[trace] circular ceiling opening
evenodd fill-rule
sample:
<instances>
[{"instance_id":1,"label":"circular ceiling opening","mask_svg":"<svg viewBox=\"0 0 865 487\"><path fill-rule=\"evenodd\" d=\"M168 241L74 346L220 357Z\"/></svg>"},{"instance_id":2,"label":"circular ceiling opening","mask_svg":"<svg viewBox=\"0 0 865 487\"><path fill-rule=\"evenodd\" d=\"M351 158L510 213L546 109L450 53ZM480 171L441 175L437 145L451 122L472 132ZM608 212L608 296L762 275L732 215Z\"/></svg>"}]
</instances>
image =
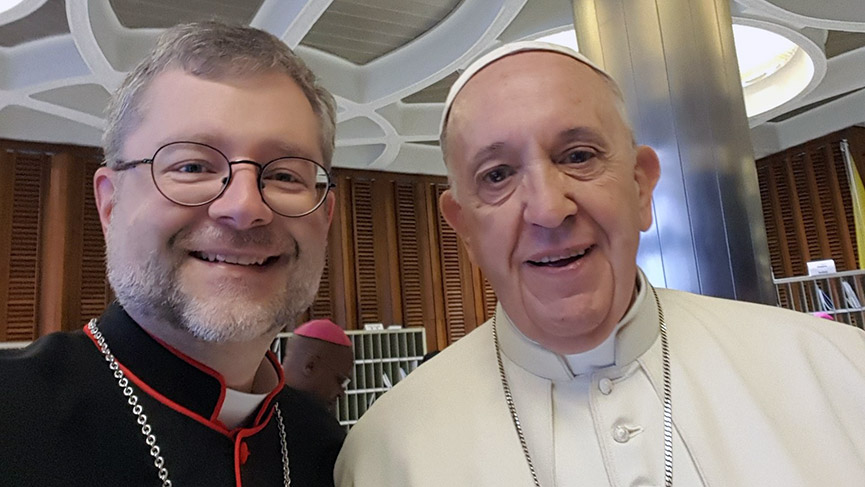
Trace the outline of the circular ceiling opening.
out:
<instances>
[{"instance_id":1,"label":"circular ceiling opening","mask_svg":"<svg viewBox=\"0 0 865 487\"><path fill-rule=\"evenodd\" d=\"M561 31L536 38L535 40L565 46L579 52L575 30L572 28Z\"/></svg>"},{"instance_id":2,"label":"circular ceiling opening","mask_svg":"<svg viewBox=\"0 0 865 487\"><path fill-rule=\"evenodd\" d=\"M21 4L25 0L0 0L0 14L1 14Z\"/></svg>"},{"instance_id":3,"label":"circular ceiling opening","mask_svg":"<svg viewBox=\"0 0 865 487\"><path fill-rule=\"evenodd\" d=\"M738 64L743 87L749 86L775 73L789 63L799 49L798 45L778 34L754 27L735 24L733 28Z\"/></svg>"},{"instance_id":4,"label":"circular ceiling opening","mask_svg":"<svg viewBox=\"0 0 865 487\"><path fill-rule=\"evenodd\" d=\"M735 18L733 26L734 39L747 114L749 118L766 113L798 97L803 96L820 81L825 73L825 56L821 57L819 49L813 41L793 30L776 25L750 19ZM562 45L578 50L575 32L572 28L535 38L539 40Z\"/></svg>"},{"instance_id":5,"label":"circular ceiling opening","mask_svg":"<svg viewBox=\"0 0 865 487\"><path fill-rule=\"evenodd\" d=\"M760 25L745 25L737 22L733 24L734 39L747 116L752 117L765 113L784 104L805 93L815 76L815 64L806 47L811 47L803 36L798 44L792 36L783 35L773 25L771 30Z\"/></svg>"}]
</instances>

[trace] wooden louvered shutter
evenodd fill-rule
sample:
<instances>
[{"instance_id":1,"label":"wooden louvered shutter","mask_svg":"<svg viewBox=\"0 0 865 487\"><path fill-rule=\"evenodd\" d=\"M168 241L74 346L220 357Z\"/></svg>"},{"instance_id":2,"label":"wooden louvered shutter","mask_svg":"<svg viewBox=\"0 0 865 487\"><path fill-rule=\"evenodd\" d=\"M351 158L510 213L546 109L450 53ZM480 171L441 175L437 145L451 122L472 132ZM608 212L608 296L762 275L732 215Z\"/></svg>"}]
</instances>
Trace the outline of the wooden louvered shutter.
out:
<instances>
[{"instance_id":1,"label":"wooden louvered shutter","mask_svg":"<svg viewBox=\"0 0 865 487\"><path fill-rule=\"evenodd\" d=\"M9 284L11 257L12 215L14 173L15 168L11 154L0 149L0 341L7 341L7 306L9 295Z\"/></svg>"},{"instance_id":2,"label":"wooden louvered shutter","mask_svg":"<svg viewBox=\"0 0 865 487\"><path fill-rule=\"evenodd\" d=\"M114 297L106 277L105 260L105 244L98 213L96 208L93 190L93 177L100 164L100 158L83 158L82 162L85 166L85 176L82 183L81 192L84 196L83 202L82 225L83 236L81 262L80 324L84 324L90 319L100 316L104 309Z\"/></svg>"},{"instance_id":3,"label":"wooden louvered shutter","mask_svg":"<svg viewBox=\"0 0 865 487\"><path fill-rule=\"evenodd\" d=\"M330 270L329 259L326 259L325 265L322 274L318 292L312 305L309 311L309 319L326 318L332 318L333 316Z\"/></svg>"},{"instance_id":4,"label":"wooden louvered shutter","mask_svg":"<svg viewBox=\"0 0 865 487\"><path fill-rule=\"evenodd\" d=\"M773 275L777 278L805 275L807 261L832 258L838 271L857 269L856 247L851 198L845 163L840 146L840 139L848 133L837 133L756 161ZM782 294L779 298L784 305L791 298ZM860 135L865 139L865 132L859 131Z\"/></svg>"},{"instance_id":5,"label":"wooden louvered shutter","mask_svg":"<svg viewBox=\"0 0 865 487\"><path fill-rule=\"evenodd\" d=\"M446 221L440 211L437 211L438 237L440 248L440 258L444 303L446 335L448 346L477 327L473 287L474 280L470 261L456 233ZM436 192L438 198L446 189L446 185L436 185Z\"/></svg>"},{"instance_id":6,"label":"wooden louvered shutter","mask_svg":"<svg viewBox=\"0 0 865 487\"><path fill-rule=\"evenodd\" d=\"M366 179L356 179L351 179L352 213L352 220L354 255L355 280L357 292L358 328L362 328L362 324L380 322L378 291L379 284L376 270L375 247L376 243L373 220L373 197L372 193L373 181Z\"/></svg>"},{"instance_id":7,"label":"wooden louvered shutter","mask_svg":"<svg viewBox=\"0 0 865 487\"><path fill-rule=\"evenodd\" d=\"M806 177L804 169L805 161L805 154L799 154L788 161L788 167L787 178L794 218L793 223L800 253L805 262L822 257L814 244L813 240L809 241L807 229L814 227L814 217L813 210L808 203L808 194ZM800 276L804 270L804 262L800 262L800 266L796 271Z\"/></svg>"},{"instance_id":8,"label":"wooden louvered shutter","mask_svg":"<svg viewBox=\"0 0 865 487\"><path fill-rule=\"evenodd\" d=\"M42 155L26 153L7 153L2 163L6 166L3 174L11 174L11 179L4 179L4 193L8 194L4 213L8 214L8 231L0 236L7 241L3 246L9 249L6 258L6 299L0 303L0 339L10 341L36 339L39 307L39 288L41 220L48 172L48 159ZM11 192L6 191L11 185Z\"/></svg>"},{"instance_id":9,"label":"wooden louvered shutter","mask_svg":"<svg viewBox=\"0 0 865 487\"><path fill-rule=\"evenodd\" d=\"M824 148L824 153L827 158L826 171L815 170L815 174L819 175L817 191L824 203L824 220L827 220L828 245L831 257L843 256L843 261L839 269L848 270L858 269L855 249L857 245L851 191L845 162L839 141Z\"/></svg>"},{"instance_id":10,"label":"wooden louvered shutter","mask_svg":"<svg viewBox=\"0 0 865 487\"><path fill-rule=\"evenodd\" d=\"M422 225L419 224L419 217L424 212L417 207L424 202L420 194L421 190L412 182L395 182L394 187L400 281L402 294L403 326L424 326L424 317L428 308L425 304L423 283L427 281L422 259L421 244L423 240Z\"/></svg>"},{"instance_id":11,"label":"wooden louvered shutter","mask_svg":"<svg viewBox=\"0 0 865 487\"><path fill-rule=\"evenodd\" d=\"M799 212L798 198L795 192L795 185L791 183L793 179L789 170L787 160L783 158L781 170L777 172L776 180L778 185L781 215L783 225L782 230L785 234L788 245L789 271L794 275L798 275L804 267L805 256L802 251L801 243L804 238L804 231L801 225L801 216ZM788 277L782 274L775 277Z\"/></svg>"},{"instance_id":12,"label":"wooden louvered shutter","mask_svg":"<svg viewBox=\"0 0 865 487\"><path fill-rule=\"evenodd\" d=\"M789 204L782 200L781 194L786 198L787 194L779 190L779 172L775 164L770 163L766 164L758 164L757 169L763 214L764 214L768 246L773 274L777 277L793 275L791 260L791 250L785 230L784 217L783 213L785 207L789 213ZM787 296L787 289L782 287L779 291L779 304L784 307L789 307L791 296Z\"/></svg>"}]
</instances>

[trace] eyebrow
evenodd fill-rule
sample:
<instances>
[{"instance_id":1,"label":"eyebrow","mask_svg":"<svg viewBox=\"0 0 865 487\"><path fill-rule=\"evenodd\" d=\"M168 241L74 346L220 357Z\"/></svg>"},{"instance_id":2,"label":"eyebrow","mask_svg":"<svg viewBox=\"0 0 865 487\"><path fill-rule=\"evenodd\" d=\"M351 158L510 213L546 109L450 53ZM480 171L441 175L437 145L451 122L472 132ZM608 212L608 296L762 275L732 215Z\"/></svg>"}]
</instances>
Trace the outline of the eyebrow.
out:
<instances>
[{"instance_id":1,"label":"eyebrow","mask_svg":"<svg viewBox=\"0 0 865 487\"><path fill-rule=\"evenodd\" d=\"M279 140L265 141L265 146L274 148L275 152L287 156L300 157L320 162L321 156L316 156L305 149L293 143Z\"/></svg>"},{"instance_id":2,"label":"eyebrow","mask_svg":"<svg viewBox=\"0 0 865 487\"><path fill-rule=\"evenodd\" d=\"M593 143L603 148L607 147L608 143L607 138L600 132L593 128L584 126L580 126L561 131L555 138L556 144L563 144L577 141ZM478 150L471 159L472 167L476 167L487 160L500 155L506 148L507 144L501 140L487 145Z\"/></svg>"},{"instance_id":3,"label":"eyebrow","mask_svg":"<svg viewBox=\"0 0 865 487\"><path fill-rule=\"evenodd\" d=\"M159 145L163 145L175 142L182 141L196 142L213 146L222 150L219 146L220 142L220 139L206 132L194 132L196 133L182 134L176 134L165 137L159 141Z\"/></svg>"},{"instance_id":4,"label":"eyebrow","mask_svg":"<svg viewBox=\"0 0 865 487\"><path fill-rule=\"evenodd\" d=\"M471 159L472 166L477 166L483 162L501 153L505 147L505 142L494 142L479 149Z\"/></svg>"},{"instance_id":5,"label":"eyebrow","mask_svg":"<svg viewBox=\"0 0 865 487\"><path fill-rule=\"evenodd\" d=\"M589 127L582 126L565 130L559 133L555 140L560 144L575 141L580 141L589 142L604 147L608 145L607 138L601 132Z\"/></svg>"},{"instance_id":6,"label":"eyebrow","mask_svg":"<svg viewBox=\"0 0 865 487\"><path fill-rule=\"evenodd\" d=\"M264 148L266 152L272 153L278 157L299 157L315 161L321 163L320 158L314 154L296 144L284 140L274 139L267 139L257 145ZM214 147L223 152L227 152L225 137L220 136L216 136L208 132L192 132L194 133L176 135L161 141L160 145L178 141L186 141L202 143Z\"/></svg>"}]
</instances>

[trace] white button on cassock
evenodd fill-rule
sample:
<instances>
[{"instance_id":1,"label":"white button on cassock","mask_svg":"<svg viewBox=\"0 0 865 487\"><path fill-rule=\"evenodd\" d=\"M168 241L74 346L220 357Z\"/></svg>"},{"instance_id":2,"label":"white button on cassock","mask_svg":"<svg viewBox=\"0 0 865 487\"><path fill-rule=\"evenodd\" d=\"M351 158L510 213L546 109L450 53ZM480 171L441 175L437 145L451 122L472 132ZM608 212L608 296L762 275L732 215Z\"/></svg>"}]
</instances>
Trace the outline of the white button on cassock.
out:
<instances>
[{"instance_id":1,"label":"white button on cassock","mask_svg":"<svg viewBox=\"0 0 865 487\"><path fill-rule=\"evenodd\" d=\"M621 425L616 425L613 430L613 437L616 442L621 443L626 443L630 439L630 435L628 431L625 427Z\"/></svg>"},{"instance_id":2,"label":"white button on cassock","mask_svg":"<svg viewBox=\"0 0 865 487\"><path fill-rule=\"evenodd\" d=\"M599 382L598 387L601 393L605 395L609 395L612 391L613 387L613 381L608 378L602 378Z\"/></svg>"},{"instance_id":3,"label":"white button on cassock","mask_svg":"<svg viewBox=\"0 0 865 487\"><path fill-rule=\"evenodd\" d=\"M612 434L613 438L616 442L621 443L625 443L635 436L643 431L643 428L639 426L630 426L619 424L613 427Z\"/></svg>"}]
</instances>

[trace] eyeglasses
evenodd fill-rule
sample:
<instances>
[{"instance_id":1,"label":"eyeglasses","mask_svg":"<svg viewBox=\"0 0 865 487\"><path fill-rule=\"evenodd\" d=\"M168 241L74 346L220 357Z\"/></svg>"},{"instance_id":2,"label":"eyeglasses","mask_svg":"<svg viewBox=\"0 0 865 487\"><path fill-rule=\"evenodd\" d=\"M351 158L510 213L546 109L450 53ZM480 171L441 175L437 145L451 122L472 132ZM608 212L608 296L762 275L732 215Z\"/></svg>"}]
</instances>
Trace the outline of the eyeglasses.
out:
<instances>
[{"instance_id":1,"label":"eyeglasses","mask_svg":"<svg viewBox=\"0 0 865 487\"><path fill-rule=\"evenodd\" d=\"M258 168L258 186L263 202L277 214L287 217L300 217L310 214L320 207L329 191L335 187L326 169L315 161L300 157L281 157L262 164L249 160L230 161L221 151L207 144L185 141L179 141L166 144L157 149L152 158L129 161L118 161L118 170L126 170L141 164L149 164L153 181L158 191L167 199L179 205L193 207L205 205L218 199L224 192L232 179L232 166L239 164L252 164Z\"/></svg>"}]
</instances>

